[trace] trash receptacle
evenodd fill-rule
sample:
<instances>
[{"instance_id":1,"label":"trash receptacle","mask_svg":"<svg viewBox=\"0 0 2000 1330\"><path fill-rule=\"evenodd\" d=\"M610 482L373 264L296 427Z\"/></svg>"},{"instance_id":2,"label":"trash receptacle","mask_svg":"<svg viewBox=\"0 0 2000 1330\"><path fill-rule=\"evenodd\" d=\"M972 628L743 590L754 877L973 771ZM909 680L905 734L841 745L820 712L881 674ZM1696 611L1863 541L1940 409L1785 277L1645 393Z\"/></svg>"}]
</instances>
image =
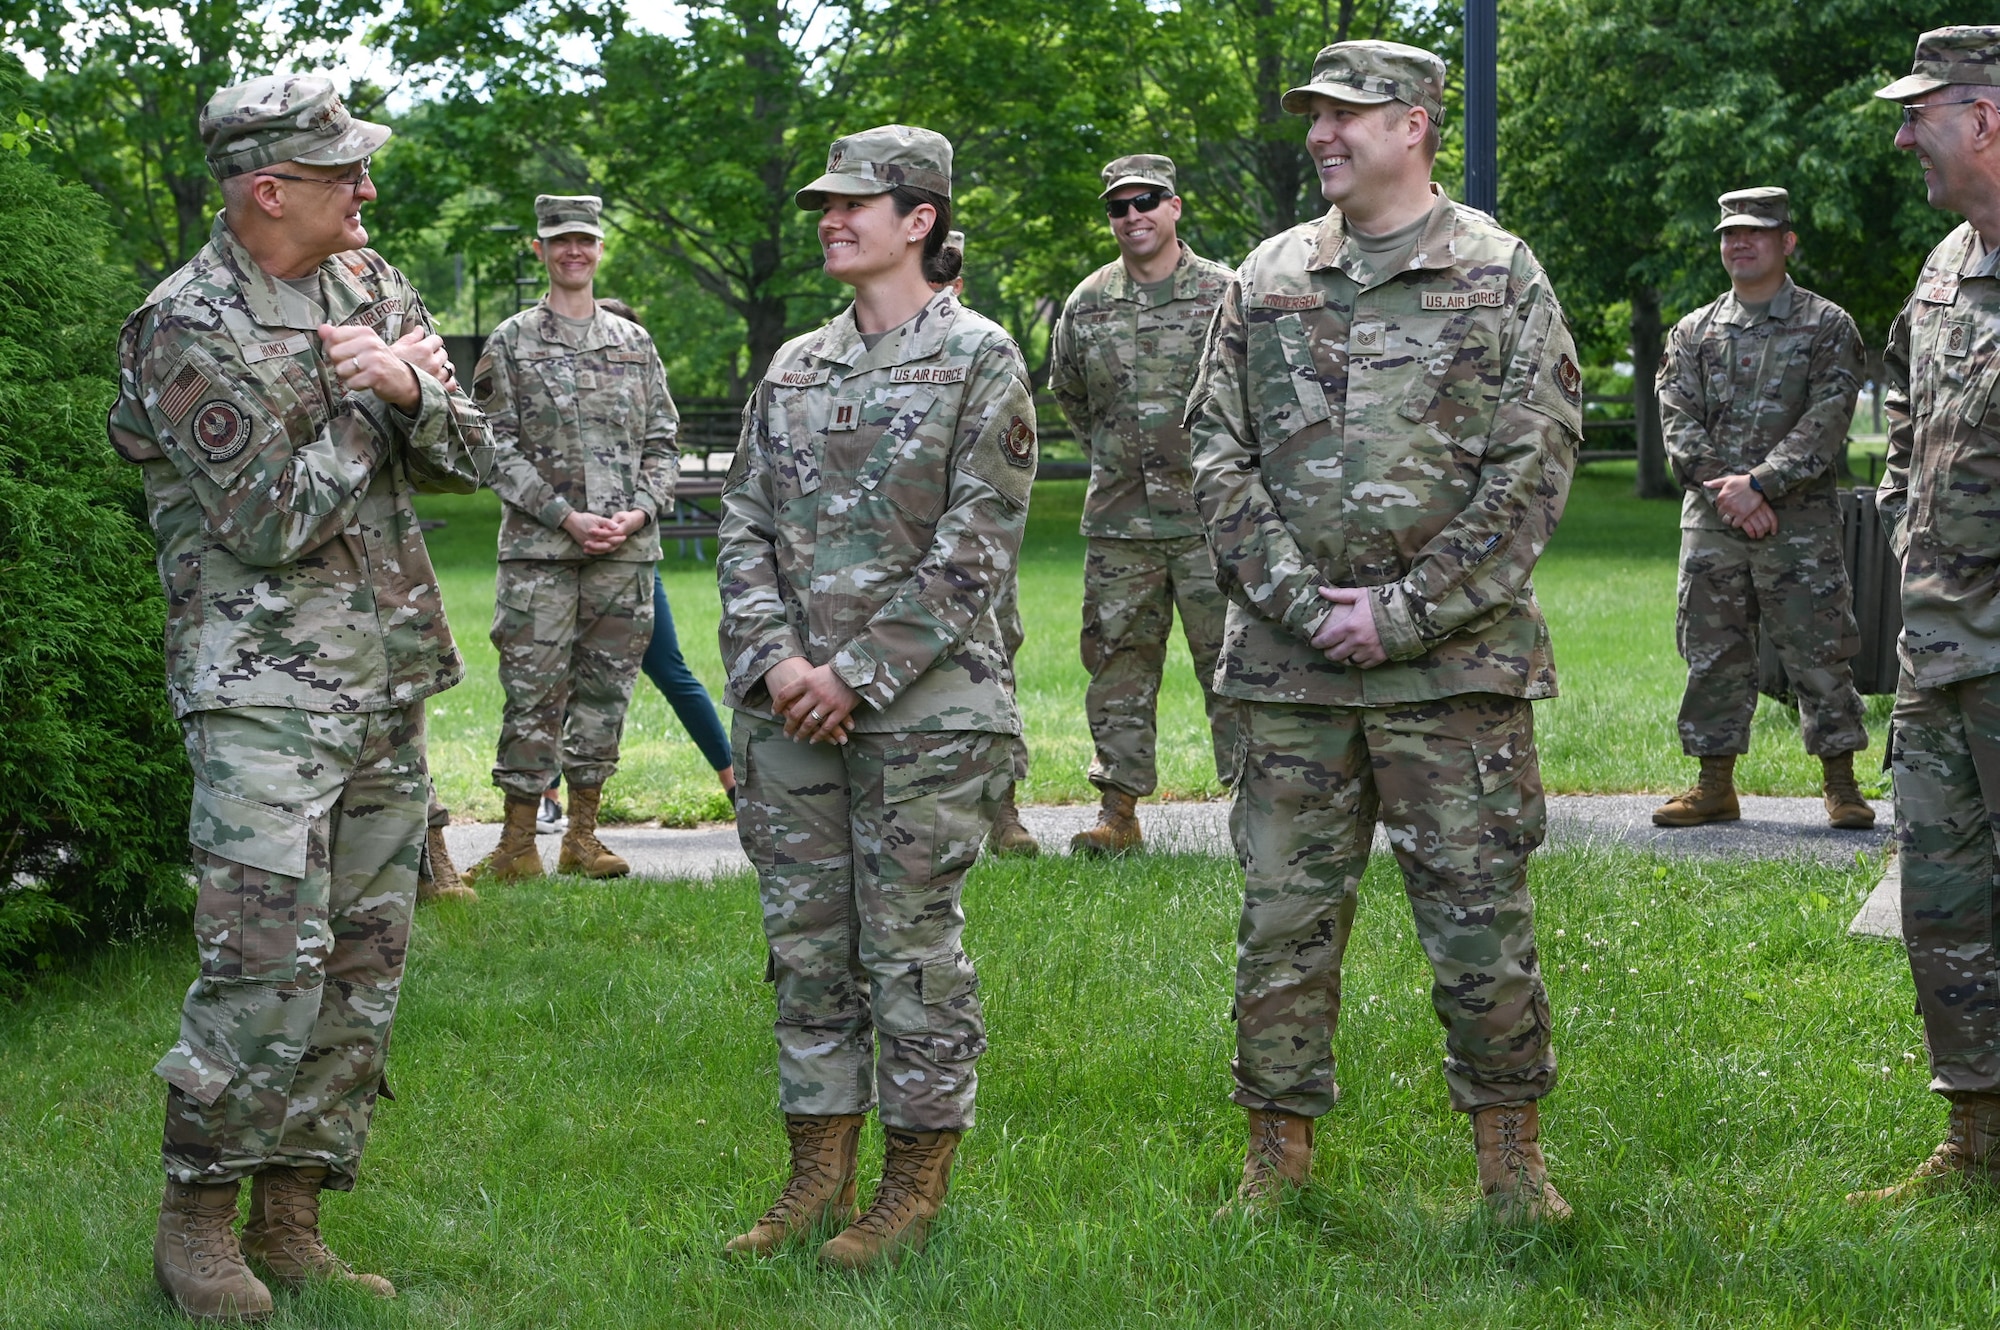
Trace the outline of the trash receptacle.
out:
<instances>
[{"instance_id":1,"label":"trash receptacle","mask_svg":"<svg viewBox=\"0 0 2000 1330\"><path fill-rule=\"evenodd\" d=\"M1863 695L1895 693L1899 668L1897 646L1902 624L1900 606L1900 563L1892 550L1876 506L1876 492L1870 488L1843 489L1838 495L1843 528L1843 554L1852 589L1854 614L1859 632L1859 651L1849 660L1857 690ZM1767 635L1758 634L1758 691L1790 705L1796 705L1790 681Z\"/></svg>"}]
</instances>

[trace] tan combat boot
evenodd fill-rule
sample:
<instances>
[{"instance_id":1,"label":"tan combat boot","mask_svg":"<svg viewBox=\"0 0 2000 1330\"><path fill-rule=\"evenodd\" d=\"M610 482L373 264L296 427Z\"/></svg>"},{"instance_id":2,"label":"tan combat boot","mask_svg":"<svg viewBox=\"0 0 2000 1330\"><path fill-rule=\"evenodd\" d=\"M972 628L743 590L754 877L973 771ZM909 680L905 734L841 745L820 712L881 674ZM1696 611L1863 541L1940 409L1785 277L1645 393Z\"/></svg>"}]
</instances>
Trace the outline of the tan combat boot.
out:
<instances>
[{"instance_id":1,"label":"tan combat boot","mask_svg":"<svg viewBox=\"0 0 2000 1330\"><path fill-rule=\"evenodd\" d=\"M784 1122L790 1148L790 1176L775 1203L750 1230L729 1240L724 1247L725 1254L767 1256L792 1237L808 1233L831 1218L845 1227L856 1217L855 1195L859 1135L866 1115L787 1115Z\"/></svg>"},{"instance_id":2,"label":"tan combat boot","mask_svg":"<svg viewBox=\"0 0 2000 1330\"><path fill-rule=\"evenodd\" d=\"M1014 857L1033 858L1039 855L1039 844L1033 835L1021 822L1015 799L1015 787L1010 783L998 809L987 843L992 853L1000 857Z\"/></svg>"},{"instance_id":3,"label":"tan combat boot","mask_svg":"<svg viewBox=\"0 0 2000 1330\"><path fill-rule=\"evenodd\" d=\"M963 1132L946 1130L919 1132L885 1127L886 1147L883 1175L867 1210L848 1228L820 1248L819 1258L825 1264L856 1270L885 1262L896 1264L906 1252L922 1251L931 1221L939 1214L947 1192L951 1163Z\"/></svg>"},{"instance_id":4,"label":"tan combat boot","mask_svg":"<svg viewBox=\"0 0 2000 1330\"><path fill-rule=\"evenodd\" d=\"M602 787L572 786L568 810L569 826L562 839L557 872L564 874L575 874L594 879L607 879L625 876L631 871L627 861L607 849L595 835Z\"/></svg>"},{"instance_id":5,"label":"tan combat boot","mask_svg":"<svg viewBox=\"0 0 2000 1330\"><path fill-rule=\"evenodd\" d=\"M1860 791L1853 770L1854 754L1850 753L1821 758L1823 769L1823 798L1831 827L1842 829L1870 829L1875 825L1876 814Z\"/></svg>"},{"instance_id":6,"label":"tan combat boot","mask_svg":"<svg viewBox=\"0 0 2000 1330\"><path fill-rule=\"evenodd\" d=\"M1544 1220L1564 1221L1572 1217L1572 1209L1548 1180L1546 1162L1539 1144L1539 1118L1537 1101L1493 1106L1475 1111L1472 1116L1478 1180L1485 1201L1502 1224L1522 1227Z\"/></svg>"},{"instance_id":7,"label":"tan combat boot","mask_svg":"<svg viewBox=\"0 0 2000 1330\"><path fill-rule=\"evenodd\" d=\"M198 1185L168 1183L158 1217L154 1247L155 1279L185 1315L204 1320L233 1321L261 1320L271 1314L274 1302L268 1289L246 1266L234 1229L240 1184Z\"/></svg>"},{"instance_id":8,"label":"tan combat boot","mask_svg":"<svg viewBox=\"0 0 2000 1330\"><path fill-rule=\"evenodd\" d=\"M1136 797L1111 787L1102 790L1101 806L1097 825L1074 836L1070 844L1071 855L1114 856L1142 848L1142 834L1135 810Z\"/></svg>"},{"instance_id":9,"label":"tan combat boot","mask_svg":"<svg viewBox=\"0 0 2000 1330\"><path fill-rule=\"evenodd\" d=\"M379 1275L357 1272L328 1249L319 1230L319 1198L328 1171L322 1167L269 1166L253 1178L250 1217L243 1230L243 1252L264 1267L276 1282L297 1291L314 1279L342 1281L386 1300L397 1296L392 1282Z\"/></svg>"},{"instance_id":10,"label":"tan combat boot","mask_svg":"<svg viewBox=\"0 0 2000 1330\"><path fill-rule=\"evenodd\" d=\"M1657 826L1681 827L1740 820L1740 806L1733 783L1734 755L1700 757L1700 774L1696 785L1657 808L1652 812L1652 823Z\"/></svg>"},{"instance_id":11,"label":"tan combat boot","mask_svg":"<svg viewBox=\"0 0 2000 1330\"><path fill-rule=\"evenodd\" d=\"M477 903L477 892L464 885L451 859L442 827L433 826L428 829L422 869L418 876L417 899L419 904L438 899L456 900L468 905Z\"/></svg>"},{"instance_id":12,"label":"tan combat boot","mask_svg":"<svg viewBox=\"0 0 2000 1330\"><path fill-rule=\"evenodd\" d=\"M539 798L508 795L506 802L506 818L500 841L493 851L468 871L464 878L471 883L500 883L525 881L543 877L544 871L535 842L535 818L539 804Z\"/></svg>"},{"instance_id":13,"label":"tan combat boot","mask_svg":"<svg viewBox=\"0 0 2000 1330\"><path fill-rule=\"evenodd\" d=\"M2000 1181L2000 1095L1963 1093L1952 1095L1946 1138L1905 1181L1886 1188L1850 1193L1844 1198L1850 1206L1885 1201L1901 1201L1974 1184L1992 1185Z\"/></svg>"},{"instance_id":14,"label":"tan combat boot","mask_svg":"<svg viewBox=\"0 0 2000 1330\"><path fill-rule=\"evenodd\" d=\"M1242 1176L1234 1199L1214 1214L1218 1221L1239 1213L1252 1213L1276 1208L1288 1191L1306 1185L1311 1172L1315 1129L1314 1119L1280 1110L1250 1109L1249 1114L1249 1140Z\"/></svg>"}]
</instances>

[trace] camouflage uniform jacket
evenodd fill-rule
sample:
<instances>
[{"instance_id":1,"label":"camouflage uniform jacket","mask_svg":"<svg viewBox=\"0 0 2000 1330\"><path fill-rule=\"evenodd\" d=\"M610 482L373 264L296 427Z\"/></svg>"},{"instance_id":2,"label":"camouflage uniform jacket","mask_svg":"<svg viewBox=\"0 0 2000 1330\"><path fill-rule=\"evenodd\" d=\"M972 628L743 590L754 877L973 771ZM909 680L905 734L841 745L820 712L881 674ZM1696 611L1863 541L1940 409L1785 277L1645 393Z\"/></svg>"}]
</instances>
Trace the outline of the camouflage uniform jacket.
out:
<instances>
[{"instance_id":1,"label":"camouflage uniform jacket","mask_svg":"<svg viewBox=\"0 0 2000 1330\"><path fill-rule=\"evenodd\" d=\"M1918 687L1927 689L2000 671L2000 252L1983 252L1971 224L1961 225L1929 255L1911 298L1892 326L1885 358L1889 450L1877 500L1895 549L1903 560L1901 657Z\"/></svg>"},{"instance_id":2,"label":"camouflage uniform jacket","mask_svg":"<svg viewBox=\"0 0 2000 1330\"><path fill-rule=\"evenodd\" d=\"M861 731L1019 731L1018 714L1006 684L1010 674L993 607L1004 583L1015 575L1037 455L1032 398L1019 348L996 324L959 304L945 291L869 351L857 331L851 307L822 329L784 344L746 406L741 438L724 494L718 566L723 612L719 631L728 705L769 719L773 714L762 676L777 661L798 655L833 668L864 699L854 724Z\"/></svg>"},{"instance_id":3,"label":"camouflage uniform jacket","mask_svg":"<svg viewBox=\"0 0 2000 1330\"><path fill-rule=\"evenodd\" d=\"M264 274L219 216L207 246L150 294L120 335L120 388L107 425L120 455L142 466L167 608L166 649L170 697L176 713L268 705L321 713L398 708L455 684L463 673L410 497L417 491L471 492L491 462L490 433L469 399L420 373L421 401L413 418L374 396L344 390L320 352L319 313L290 285ZM326 322L368 324L388 342L431 321L408 279L370 249L336 255L318 268Z\"/></svg>"},{"instance_id":4,"label":"camouflage uniform jacket","mask_svg":"<svg viewBox=\"0 0 2000 1330\"><path fill-rule=\"evenodd\" d=\"M1245 261L1224 295L1190 407L1197 492L1229 612L1216 690L1226 696L1293 704L1381 706L1475 692L1538 698L1556 694L1553 657L1530 575L1564 507L1580 438L1580 373L1559 303L1528 247L1485 215L1439 195L1406 270L1377 276L1335 210L1266 241ZM1330 663L1308 640L1328 610L1321 587L1373 587L1372 608L1386 663L1366 670Z\"/></svg>"},{"instance_id":5,"label":"camouflage uniform jacket","mask_svg":"<svg viewBox=\"0 0 2000 1330\"><path fill-rule=\"evenodd\" d=\"M496 460L490 483L505 503L499 538L499 559L581 559L587 557L561 523L578 509L602 516L639 508L653 519L604 559L655 563L661 556L658 516L671 510L678 473L678 419L658 352L644 328L601 309L582 330L562 319L544 301L507 319L489 335L474 375L474 399L492 422Z\"/></svg>"},{"instance_id":6,"label":"camouflage uniform jacket","mask_svg":"<svg viewBox=\"0 0 2000 1330\"><path fill-rule=\"evenodd\" d=\"M1656 376L1666 451L1686 492L1682 521L1683 529L1729 530L1701 483L1733 474L1752 474L1783 524L1805 520L1839 523L1834 467L1844 449L1862 374L1861 341L1855 324L1842 308L1786 279L1763 320L1755 322L1732 291L1681 319L1673 330Z\"/></svg>"},{"instance_id":7,"label":"camouflage uniform jacket","mask_svg":"<svg viewBox=\"0 0 2000 1330\"><path fill-rule=\"evenodd\" d=\"M1085 536L1146 539L1185 538L1203 533L1194 495L1190 442L1184 419L1187 398L1199 369L1203 339L1231 274L1226 266L1195 256L1183 241L1171 295L1153 305L1119 259L1090 274L1071 294L1053 331L1049 385L1093 464L1080 529Z\"/></svg>"}]
</instances>

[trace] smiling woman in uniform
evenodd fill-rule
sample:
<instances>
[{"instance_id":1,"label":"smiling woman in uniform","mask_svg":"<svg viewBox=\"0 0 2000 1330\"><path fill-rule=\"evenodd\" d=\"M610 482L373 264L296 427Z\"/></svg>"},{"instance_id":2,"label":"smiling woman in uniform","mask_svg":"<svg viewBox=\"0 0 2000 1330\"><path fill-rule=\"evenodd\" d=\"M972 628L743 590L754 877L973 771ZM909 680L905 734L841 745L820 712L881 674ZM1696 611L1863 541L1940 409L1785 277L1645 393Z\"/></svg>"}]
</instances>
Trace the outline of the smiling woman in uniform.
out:
<instances>
[{"instance_id":1,"label":"smiling woman in uniform","mask_svg":"<svg viewBox=\"0 0 2000 1330\"><path fill-rule=\"evenodd\" d=\"M1011 776L1009 738L1020 730L992 605L1015 568L1037 456L1032 399L1019 349L998 326L932 287L956 277L959 256L944 247L951 221L949 141L928 130L891 124L835 141L824 174L797 194L799 207L817 212L826 273L855 289L854 302L828 325L781 347L751 399L725 496L718 571L742 842L759 875L777 1009L780 1098L791 1155L791 1174L775 1205L727 1250L760 1256L835 1219L849 1225L820 1249L825 1263L853 1267L894 1260L921 1245L942 1203L957 1142L973 1122L976 1062L986 1044L976 973L962 946L961 888ZM868 1109L877 1107L886 1135L884 1174L866 1214L854 1217L858 1135Z\"/></svg>"}]
</instances>

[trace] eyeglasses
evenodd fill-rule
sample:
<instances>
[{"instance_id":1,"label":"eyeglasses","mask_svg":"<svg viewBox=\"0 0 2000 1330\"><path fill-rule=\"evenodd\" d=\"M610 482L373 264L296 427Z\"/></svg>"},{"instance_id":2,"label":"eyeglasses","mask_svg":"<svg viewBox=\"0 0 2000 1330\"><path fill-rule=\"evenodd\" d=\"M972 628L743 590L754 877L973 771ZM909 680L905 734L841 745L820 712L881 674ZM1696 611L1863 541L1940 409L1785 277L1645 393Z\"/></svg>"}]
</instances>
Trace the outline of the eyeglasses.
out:
<instances>
[{"instance_id":1,"label":"eyeglasses","mask_svg":"<svg viewBox=\"0 0 2000 1330\"><path fill-rule=\"evenodd\" d=\"M1978 98L1972 98L1940 102L1920 103L1905 103L1902 109L1902 124L1906 127L1913 127L1918 121L1920 112L1931 108L1967 105L1973 104L1984 99Z\"/></svg>"},{"instance_id":2,"label":"eyeglasses","mask_svg":"<svg viewBox=\"0 0 2000 1330\"><path fill-rule=\"evenodd\" d=\"M370 163L364 159L358 172L336 177L308 177L270 171L258 171L257 175L281 180L341 187L357 192L360 185L370 181Z\"/></svg>"},{"instance_id":3,"label":"eyeglasses","mask_svg":"<svg viewBox=\"0 0 2000 1330\"><path fill-rule=\"evenodd\" d=\"M1140 213L1149 213L1155 210L1164 200L1173 196L1170 190L1155 188L1123 199L1107 200L1105 205L1108 216L1114 219L1121 219L1127 216L1129 211L1136 208Z\"/></svg>"}]
</instances>

